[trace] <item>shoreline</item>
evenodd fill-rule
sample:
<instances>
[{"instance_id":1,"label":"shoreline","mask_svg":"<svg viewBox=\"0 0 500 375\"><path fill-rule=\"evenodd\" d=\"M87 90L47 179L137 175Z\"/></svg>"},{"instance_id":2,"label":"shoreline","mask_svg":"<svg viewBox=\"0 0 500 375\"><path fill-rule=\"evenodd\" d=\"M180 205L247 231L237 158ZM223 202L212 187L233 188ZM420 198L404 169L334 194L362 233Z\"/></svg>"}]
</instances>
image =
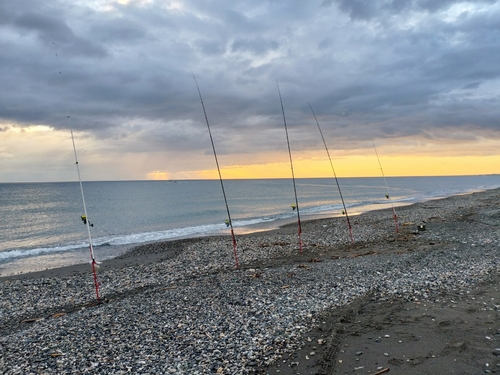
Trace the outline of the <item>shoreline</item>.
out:
<instances>
[{"instance_id":1,"label":"shoreline","mask_svg":"<svg viewBox=\"0 0 500 375\"><path fill-rule=\"evenodd\" d=\"M4 355L3 369L5 373L34 372L152 373L204 374L212 372L226 374L326 374L337 372L376 373L378 367L387 366L392 373L416 374L445 372L448 365L468 372L470 368L499 371L500 365L494 352L500 345L500 331L487 321L495 321L500 299L497 286L486 281L498 279L500 265L498 244L500 240L500 189L427 201L397 208L401 232L395 233L391 209L367 212L351 218L355 245L351 244L344 217L309 220L302 222L304 249L302 256L298 253L296 223L275 230L238 236L240 269L235 270L229 236L206 237L149 244L102 264L98 276L102 286L103 303L94 305L90 265L81 265L81 271L71 267L0 278L1 328L0 344ZM436 323L436 332L424 331L432 327L432 318ZM417 224L425 224L426 231L417 231ZM495 299L485 299L475 308L482 295ZM426 349L433 344L433 353Z\"/></svg>"},{"instance_id":2,"label":"shoreline","mask_svg":"<svg viewBox=\"0 0 500 375\"><path fill-rule=\"evenodd\" d=\"M221 238L230 237L230 234L222 234L218 234L202 235L193 237L177 238L172 239L148 242L141 244L122 245L122 247L129 249L122 254L112 258L107 258L102 261L98 260L101 271L114 268L115 267L119 268L158 261L165 259L161 256L149 256L142 259L138 259L136 249L139 249L157 244L175 243L175 246L184 242L194 241L206 238ZM81 263L50 268L42 270L29 271L15 274L3 275L0 272L0 280L11 279L28 279L46 277L62 277L90 272L90 262ZM285 229L291 227L296 227L296 218L290 218L288 219L283 219L284 223L277 227L273 226L269 229L245 230L242 234L235 233L237 238L255 235L263 235L284 232L288 234L293 234ZM481 189L474 189L470 191L443 197L435 197L424 200L419 200L413 203L394 202L394 208L398 209L428 202L477 193L500 189L500 188L483 190ZM308 222L318 222L324 220L330 220L345 221L345 217L340 215L314 214L315 218L307 218L302 220L302 225ZM353 213L349 213L349 217L353 218L362 215L384 211L390 211L390 207L360 210Z\"/></svg>"},{"instance_id":3,"label":"shoreline","mask_svg":"<svg viewBox=\"0 0 500 375\"><path fill-rule=\"evenodd\" d=\"M68 271L60 270L65 273L82 272L81 268L90 264L88 257L88 248L82 248L78 252L44 253L38 256L14 258L14 260L1 264L0 271L0 279L11 277L31 277L26 275L32 274L36 277L40 277L46 272L54 276L58 272L53 270L68 268ZM200 238L224 236L229 235L224 231L205 234L150 241L142 243L111 246L95 246L96 260L107 264L110 259L116 259L123 253L148 244ZM294 216L286 219L280 219L273 223L267 223L253 224L248 226L235 228L236 237L244 236L248 234L278 230L283 226L297 222ZM392 205L397 209L416 204L455 196L466 195L489 190L494 190L495 188L476 187L471 189L467 189L453 195L433 196L425 199L414 197L408 200L398 201L393 201ZM390 209L392 203L381 203L370 205L349 207L349 216L356 216L365 214L369 212ZM326 212L301 214L303 222L324 219L336 219L341 220L344 216L339 212L330 211Z\"/></svg>"}]
</instances>

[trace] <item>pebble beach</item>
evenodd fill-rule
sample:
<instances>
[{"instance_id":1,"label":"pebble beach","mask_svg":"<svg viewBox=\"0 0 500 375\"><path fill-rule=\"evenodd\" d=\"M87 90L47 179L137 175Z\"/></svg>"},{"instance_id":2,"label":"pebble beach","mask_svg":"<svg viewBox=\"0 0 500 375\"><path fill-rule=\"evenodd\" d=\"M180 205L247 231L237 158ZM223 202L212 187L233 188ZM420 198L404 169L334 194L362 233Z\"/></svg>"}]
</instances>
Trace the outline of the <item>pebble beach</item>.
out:
<instances>
[{"instance_id":1,"label":"pebble beach","mask_svg":"<svg viewBox=\"0 0 500 375\"><path fill-rule=\"evenodd\" d=\"M279 229L237 236L239 269L235 267L232 244L229 236L206 237L142 245L119 257L102 263L99 270L100 300L96 298L90 264L0 278L0 373L11 374L330 374L338 373L390 374L475 374L500 372L500 295L496 289L500 267L500 189L423 202L396 208L399 226L396 232L391 210L371 211L351 218L354 243L350 239L345 218L318 219L302 223L303 251L299 252L296 223ZM471 320L467 316L484 313L484 323L465 329ZM435 322L438 332L428 331ZM402 346L411 341L411 348Z\"/></svg>"}]
</instances>

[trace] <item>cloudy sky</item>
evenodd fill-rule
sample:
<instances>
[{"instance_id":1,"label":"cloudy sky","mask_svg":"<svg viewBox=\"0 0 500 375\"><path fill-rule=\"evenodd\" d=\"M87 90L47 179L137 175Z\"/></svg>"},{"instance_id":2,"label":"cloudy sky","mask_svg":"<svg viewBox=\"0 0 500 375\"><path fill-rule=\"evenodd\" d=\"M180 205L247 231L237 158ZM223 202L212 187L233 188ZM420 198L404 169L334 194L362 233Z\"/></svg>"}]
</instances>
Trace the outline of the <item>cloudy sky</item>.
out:
<instances>
[{"instance_id":1,"label":"cloudy sky","mask_svg":"<svg viewBox=\"0 0 500 375\"><path fill-rule=\"evenodd\" d=\"M76 174L70 129L73 129L82 175L84 180L110 180L160 178L214 178L215 162L193 73L200 87L224 177L290 177L286 140L277 86L281 90L297 177L333 176L309 103L316 113L339 176L378 176L380 172L373 146L374 141L386 175L476 174L500 172L500 1L408 0L210 0L15 0L0 3L0 182L75 180Z\"/></svg>"}]
</instances>

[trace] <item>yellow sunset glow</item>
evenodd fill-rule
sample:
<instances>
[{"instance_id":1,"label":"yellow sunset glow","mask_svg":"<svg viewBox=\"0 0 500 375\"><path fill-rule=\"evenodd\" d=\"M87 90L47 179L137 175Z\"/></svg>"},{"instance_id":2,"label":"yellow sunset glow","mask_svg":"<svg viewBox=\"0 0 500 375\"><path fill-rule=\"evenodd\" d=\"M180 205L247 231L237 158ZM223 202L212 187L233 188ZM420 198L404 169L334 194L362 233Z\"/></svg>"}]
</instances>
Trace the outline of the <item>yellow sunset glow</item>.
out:
<instances>
[{"instance_id":1,"label":"yellow sunset glow","mask_svg":"<svg viewBox=\"0 0 500 375\"><path fill-rule=\"evenodd\" d=\"M150 180L167 180L169 179L169 175L168 172L158 171L154 171L147 174L147 179Z\"/></svg>"},{"instance_id":2,"label":"yellow sunset glow","mask_svg":"<svg viewBox=\"0 0 500 375\"><path fill-rule=\"evenodd\" d=\"M416 137L401 140L393 143L389 140L381 140L375 141L380 162L385 176L437 176L495 174L500 173L500 145L498 141L485 138L464 145L457 142L428 142ZM377 177L383 175L372 142L370 141L358 144L358 148L353 150L329 150L337 177ZM291 169L288 155L282 152L259 157L259 162L247 165L243 155L239 160L233 161L233 165L221 165L222 178L231 179L260 178L291 178ZM292 153L295 178L329 178L334 176L332 170L330 162L324 149L318 149ZM197 178L216 179L218 174L216 169L197 171Z\"/></svg>"},{"instance_id":3,"label":"yellow sunset glow","mask_svg":"<svg viewBox=\"0 0 500 375\"><path fill-rule=\"evenodd\" d=\"M458 175L471 175L500 173L500 156L437 157L427 156L389 156L380 159L385 176L435 176ZM259 165L237 166L221 168L222 177L226 179L265 178L291 178L291 169L289 161ZM376 156L375 154L368 156L352 156L334 161L334 166L337 177L377 177L382 175ZM294 161L294 173L296 178L333 177L333 173L329 161L325 160L300 160ZM208 179L214 179L218 178L217 170L199 171L199 178Z\"/></svg>"},{"instance_id":4,"label":"yellow sunset glow","mask_svg":"<svg viewBox=\"0 0 500 375\"><path fill-rule=\"evenodd\" d=\"M190 158L162 152L150 153L130 153L119 143L105 143L83 133L75 132L75 139L83 178L87 180L127 180L146 179L150 180L215 179L219 177L212 156L186 153ZM494 140L482 139L465 145L458 143L425 143L420 140L407 140L391 143L381 140L375 143L385 176L430 176L500 174L499 142ZM73 151L70 132L42 125L33 125L25 128L4 123L1 127L0 164L5 175L5 181L15 180L18 172L23 170L28 181L45 180L52 181L73 179L75 175ZM221 155L221 171L223 179L280 178L291 178L290 164L286 149L267 153ZM330 152L337 177L381 177L380 167L371 142L359 143L356 150L335 149ZM293 153L294 172L296 178L333 178L333 173L324 149L319 148ZM197 169L201 165L209 168ZM45 162L39 167L40 160Z\"/></svg>"}]
</instances>

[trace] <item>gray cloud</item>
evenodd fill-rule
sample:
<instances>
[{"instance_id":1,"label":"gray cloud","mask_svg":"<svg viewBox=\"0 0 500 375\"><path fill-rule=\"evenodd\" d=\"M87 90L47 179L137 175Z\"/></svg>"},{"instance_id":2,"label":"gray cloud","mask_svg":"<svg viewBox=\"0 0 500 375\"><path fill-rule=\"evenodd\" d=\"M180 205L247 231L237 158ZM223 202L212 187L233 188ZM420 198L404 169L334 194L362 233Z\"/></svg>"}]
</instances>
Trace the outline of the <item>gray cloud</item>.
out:
<instances>
[{"instance_id":1,"label":"gray cloud","mask_svg":"<svg viewBox=\"0 0 500 375\"><path fill-rule=\"evenodd\" d=\"M192 73L196 74L221 154L266 152L282 149L281 110L276 85L279 80L288 121L296 149L311 149L322 146L311 128L312 118L307 102L312 104L328 136L333 141L342 140L345 148L375 136L394 139L416 136L432 139L431 133L437 129L461 128L466 133L488 132L489 136L498 137L500 130L497 86L499 78L500 5L497 1L363 0L328 0L312 2L214 1L143 2L135 1L124 4L109 1L81 2L20 0L0 3L0 49L0 78L3 89L0 93L0 123L43 124L67 130L66 106L70 113L73 128L90 132L95 139L120 142L124 152L140 153L170 149L187 155L209 151L205 123Z\"/></svg>"},{"instance_id":2,"label":"gray cloud","mask_svg":"<svg viewBox=\"0 0 500 375\"><path fill-rule=\"evenodd\" d=\"M279 43L273 40L265 40L262 38L257 38L248 40L238 39L233 42L231 46L231 52L248 52L257 55L263 55L270 51L278 49Z\"/></svg>"},{"instance_id":3,"label":"gray cloud","mask_svg":"<svg viewBox=\"0 0 500 375\"><path fill-rule=\"evenodd\" d=\"M467 4L469 1L457 0L370 0L324 0L322 6L330 6L333 4L337 5L340 10L348 14L353 20L368 20L377 19L382 20L384 15L397 15L411 10L416 11L423 11L433 13L449 8L454 5ZM481 0L469 3L475 4L495 4L496 0Z\"/></svg>"}]
</instances>

